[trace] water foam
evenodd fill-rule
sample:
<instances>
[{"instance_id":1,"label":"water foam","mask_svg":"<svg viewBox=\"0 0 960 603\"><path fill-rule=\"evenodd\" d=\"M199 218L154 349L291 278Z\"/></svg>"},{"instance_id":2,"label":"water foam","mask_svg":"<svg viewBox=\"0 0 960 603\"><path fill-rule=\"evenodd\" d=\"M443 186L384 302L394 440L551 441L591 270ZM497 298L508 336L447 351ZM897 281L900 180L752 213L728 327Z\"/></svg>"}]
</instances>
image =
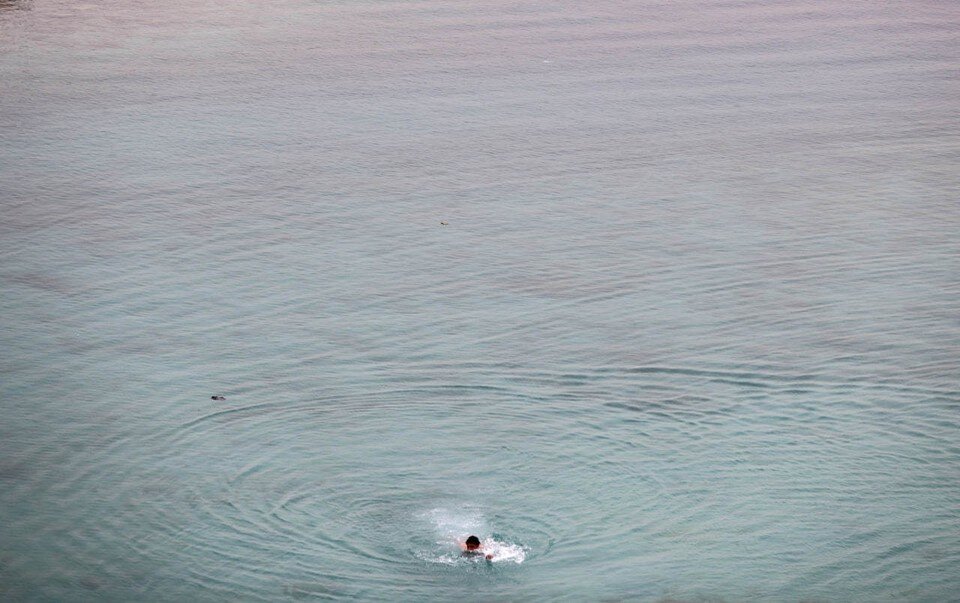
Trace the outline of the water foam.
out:
<instances>
[{"instance_id":1,"label":"water foam","mask_svg":"<svg viewBox=\"0 0 960 603\"><path fill-rule=\"evenodd\" d=\"M460 552L460 542L470 534L482 534L487 532L487 525L482 513L478 509L467 507L460 509L436 508L421 514L420 517L429 521L434 529L435 547L428 551L417 551L417 557L430 562L454 565L484 561L483 557L464 557ZM491 562L498 563L507 561L519 564L525 560L526 550L522 545L497 539L493 534L481 538L484 552L492 556Z\"/></svg>"},{"instance_id":2,"label":"water foam","mask_svg":"<svg viewBox=\"0 0 960 603\"><path fill-rule=\"evenodd\" d=\"M513 562L519 564L524 561L526 554L525 548L521 545L513 543L499 541L490 536L482 540L483 549L489 555L493 555L492 562Z\"/></svg>"}]
</instances>

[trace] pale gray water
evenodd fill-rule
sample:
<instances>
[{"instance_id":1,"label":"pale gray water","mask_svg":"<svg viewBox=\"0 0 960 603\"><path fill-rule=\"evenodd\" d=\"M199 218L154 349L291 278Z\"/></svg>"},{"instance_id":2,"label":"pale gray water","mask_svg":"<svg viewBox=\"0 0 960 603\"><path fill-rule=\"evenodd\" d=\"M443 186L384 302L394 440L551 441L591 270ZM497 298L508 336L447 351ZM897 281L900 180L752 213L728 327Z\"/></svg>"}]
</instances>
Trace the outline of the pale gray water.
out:
<instances>
[{"instance_id":1,"label":"pale gray water","mask_svg":"<svg viewBox=\"0 0 960 603\"><path fill-rule=\"evenodd\" d=\"M2 0L0 21L0 600L214 601L307 599L436 600L960 601L960 207L958 203L960 4L942 1L377 1L177 2ZM490 565L458 558L453 540L477 532L499 555Z\"/></svg>"}]
</instances>

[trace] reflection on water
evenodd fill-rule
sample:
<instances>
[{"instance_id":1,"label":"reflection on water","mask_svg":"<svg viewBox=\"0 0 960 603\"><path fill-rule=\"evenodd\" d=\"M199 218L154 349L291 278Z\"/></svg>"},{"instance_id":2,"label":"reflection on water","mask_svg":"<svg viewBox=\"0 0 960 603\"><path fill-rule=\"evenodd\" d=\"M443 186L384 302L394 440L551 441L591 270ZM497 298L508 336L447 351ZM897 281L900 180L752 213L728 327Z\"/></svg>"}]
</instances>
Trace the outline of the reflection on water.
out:
<instances>
[{"instance_id":1,"label":"reflection on water","mask_svg":"<svg viewBox=\"0 0 960 603\"><path fill-rule=\"evenodd\" d=\"M263 3L0 0L0 349L0 599L219 600L227 599L498 600L951 600L960 589L959 533L960 283L956 178L958 10L948 3L685 1L559 3L427 0L415 3L285 0ZM464 560L455 543L473 532L501 563Z\"/></svg>"}]
</instances>

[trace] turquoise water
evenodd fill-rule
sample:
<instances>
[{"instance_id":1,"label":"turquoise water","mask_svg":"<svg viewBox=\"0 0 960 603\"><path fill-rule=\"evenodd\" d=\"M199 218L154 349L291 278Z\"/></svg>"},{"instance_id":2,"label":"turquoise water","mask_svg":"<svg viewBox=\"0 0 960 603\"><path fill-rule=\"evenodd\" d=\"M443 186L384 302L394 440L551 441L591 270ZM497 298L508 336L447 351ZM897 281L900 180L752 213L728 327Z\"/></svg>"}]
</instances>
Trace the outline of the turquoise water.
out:
<instances>
[{"instance_id":1,"label":"turquoise water","mask_svg":"<svg viewBox=\"0 0 960 603\"><path fill-rule=\"evenodd\" d=\"M3 0L0 14L0 599L35 601L430 600L707 601L960 601L960 205L958 201L960 6L949 2L717 1L379 1L175 2ZM474 532L496 556L492 564L459 557L456 541Z\"/></svg>"}]
</instances>

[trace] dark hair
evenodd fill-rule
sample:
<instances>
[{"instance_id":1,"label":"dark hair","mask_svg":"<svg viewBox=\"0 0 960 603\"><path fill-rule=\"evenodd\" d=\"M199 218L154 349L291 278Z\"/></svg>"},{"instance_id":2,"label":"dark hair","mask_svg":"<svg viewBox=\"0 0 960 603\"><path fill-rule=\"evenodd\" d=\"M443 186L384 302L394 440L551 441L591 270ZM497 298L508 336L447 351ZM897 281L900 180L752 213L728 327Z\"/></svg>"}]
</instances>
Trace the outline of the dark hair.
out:
<instances>
[{"instance_id":1,"label":"dark hair","mask_svg":"<svg viewBox=\"0 0 960 603\"><path fill-rule=\"evenodd\" d=\"M480 541L478 537L474 535L470 535L466 540L466 544L469 545L480 545Z\"/></svg>"}]
</instances>

